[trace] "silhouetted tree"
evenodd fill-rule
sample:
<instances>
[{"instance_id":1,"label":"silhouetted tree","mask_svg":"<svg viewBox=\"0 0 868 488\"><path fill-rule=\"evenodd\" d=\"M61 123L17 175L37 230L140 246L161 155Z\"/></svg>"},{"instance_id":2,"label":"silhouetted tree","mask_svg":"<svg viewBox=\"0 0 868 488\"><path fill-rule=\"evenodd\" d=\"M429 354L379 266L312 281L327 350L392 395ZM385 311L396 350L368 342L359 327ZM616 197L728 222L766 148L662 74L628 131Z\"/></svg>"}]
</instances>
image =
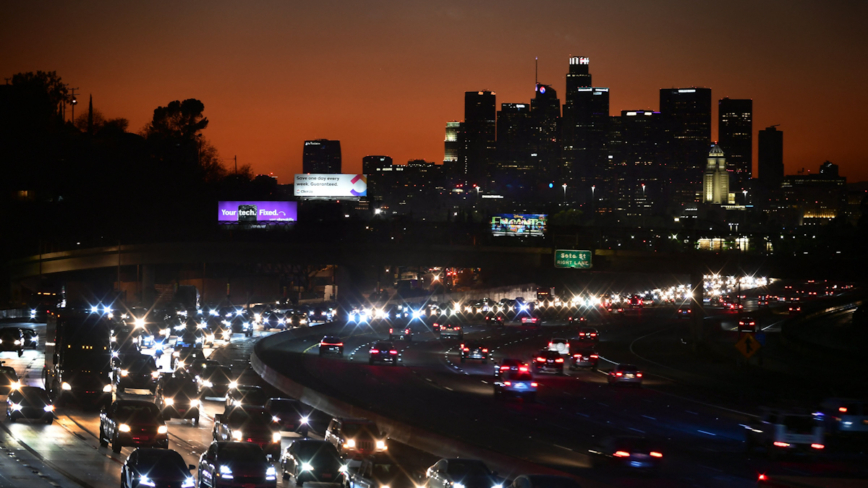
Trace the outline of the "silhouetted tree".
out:
<instances>
[{"instance_id":1,"label":"silhouetted tree","mask_svg":"<svg viewBox=\"0 0 868 488\"><path fill-rule=\"evenodd\" d=\"M161 138L171 140L177 143L193 142L202 130L206 128L209 122L207 118L203 116L204 104L196 99L187 99L182 102L177 100L171 102L165 107L161 106L155 109L152 120L144 129L144 134L149 140L153 138Z\"/></svg>"}]
</instances>

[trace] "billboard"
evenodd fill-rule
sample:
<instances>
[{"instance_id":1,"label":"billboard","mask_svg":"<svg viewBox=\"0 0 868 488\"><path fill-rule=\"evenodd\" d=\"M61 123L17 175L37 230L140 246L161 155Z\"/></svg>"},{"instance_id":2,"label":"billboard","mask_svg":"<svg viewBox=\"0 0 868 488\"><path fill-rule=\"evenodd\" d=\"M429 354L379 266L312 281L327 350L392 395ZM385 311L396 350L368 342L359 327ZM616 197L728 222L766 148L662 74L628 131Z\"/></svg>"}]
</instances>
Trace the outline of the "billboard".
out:
<instances>
[{"instance_id":1,"label":"billboard","mask_svg":"<svg viewBox=\"0 0 868 488\"><path fill-rule=\"evenodd\" d=\"M546 230L547 220L547 214L498 214L491 217L491 231L494 236L543 236Z\"/></svg>"},{"instance_id":2,"label":"billboard","mask_svg":"<svg viewBox=\"0 0 868 488\"><path fill-rule=\"evenodd\" d=\"M296 174L294 181L294 196L299 197L314 197L333 198L362 197L367 196L367 177L363 174Z\"/></svg>"},{"instance_id":3,"label":"billboard","mask_svg":"<svg viewBox=\"0 0 868 488\"><path fill-rule=\"evenodd\" d=\"M239 222L244 223L267 222L295 222L297 219L297 203L288 201L220 201L218 204L218 222Z\"/></svg>"}]
</instances>

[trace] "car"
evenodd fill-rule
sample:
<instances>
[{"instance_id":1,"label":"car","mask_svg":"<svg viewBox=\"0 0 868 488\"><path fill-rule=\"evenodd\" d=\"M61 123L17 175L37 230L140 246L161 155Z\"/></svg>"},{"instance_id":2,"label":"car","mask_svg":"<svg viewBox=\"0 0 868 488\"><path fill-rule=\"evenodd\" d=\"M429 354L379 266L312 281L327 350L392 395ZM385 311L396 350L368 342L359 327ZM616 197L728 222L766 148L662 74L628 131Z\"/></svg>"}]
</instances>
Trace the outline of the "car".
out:
<instances>
[{"instance_id":1,"label":"car","mask_svg":"<svg viewBox=\"0 0 868 488\"><path fill-rule=\"evenodd\" d=\"M232 372L230 367L219 365L206 365L202 370L195 378L200 399L204 399L207 397L225 397L232 386Z\"/></svg>"},{"instance_id":2,"label":"car","mask_svg":"<svg viewBox=\"0 0 868 488\"><path fill-rule=\"evenodd\" d=\"M600 336L599 332L596 328L588 327L583 327L578 330L577 338L579 342L588 342L595 343L599 342Z\"/></svg>"},{"instance_id":3,"label":"car","mask_svg":"<svg viewBox=\"0 0 868 488\"><path fill-rule=\"evenodd\" d=\"M520 475L515 477L508 488L581 488L575 479L567 476L536 474Z\"/></svg>"},{"instance_id":4,"label":"car","mask_svg":"<svg viewBox=\"0 0 868 488\"><path fill-rule=\"evenodd\" d=\"M217 488L226 487L261 488L275 488L277 483L277 471L261 448L256 444L244 442L219 442L212 442L208 448L200 457L198 468L199 487Z\"/></svg>"},{"instance_id":5,"label":"car","mask_svg":"<svg viewBox=\"0 0 868 488\"><path fill-rule=\"evenodd\" d=\"M763 448L770 458L775 458L790 453L815 454L825 449L825 430L820 417L806 412L768 408L760 408L760 416L745 425L745 444L748 452L758 447Z\"/></svg>"},{"instance_id":6,"label":"car","mask_svg":"<svg viewBox=\"0 0 868 488\"><path fill-rule=\"evenodd\" d=\"M173 418L189 419L195 427L199 424L200 414L200 401L195 380L187 375L168 375L158 383L155 393L154 402L160 410L164 420L169 420Z\"/></svg>"},{"instance_id":7,"label":"car","mask_svg":"<svg viewBox=\"0 0 868 488\"><path fill-rule=\"evenodd\" d=\"M443 339L451 337L452 338L463 339L463 328L458 324L454 323L450 321L446 321L445 323L435 323L435 326L439 326L439 337Z\"/></svg>"},{"instance_id":8,"label":"car","mask_svg":"<svg viewBox=\"0 0 868 488\"><path fill-rule=\"evenodd\" d=\"M310 323L308 314L300 311L294 311L287 315L285 320L287 325L295 328L304 327L308 327Z\"/></svg>"},{"instance_id":9,"label":"car","mask_svg":"<svg viewBox=\"0 0 868 488\"><path fill-rule=\"evenodd\" d=\"M609 305L606 307L606 311L611 314L623 314L624 312L624 308L620 306L616 305Z\"/></svg>"},{"instance_id":10,"label":"car","mask_svg":"<svg viewBox=\"0 0 868 488\"><path fill-rule=\"evenodd\" d=\"M264 409L266 403L268 398L261 387L253 385L236 385L233 387L230 383L230 388L227 392L225 402L225 407L227 410L235 407L252 407Z\"/></svg>"},{"instance_id":11,"label":"car","mask_svg":"<svg viewBox=\"0 0 868 488\"><path fill-rule=\"evenodd\" d=\"M195 480L191 473L197 467L193 465L186 465L182 456L176 451L170 449L136 448L128 457L124 463L121 473L121 488L147 487L174 488L194 488Z\"/></svg>"},{"instance_id":12,"label":"car","mask_svg":"<svg viewBox=\"0 0 868 488\"><path fill-rule=\"evenodd\" d=\"M269 398L265 405L265 410L272 416L272 420L280 431L296 432L300 434L304 437L308 436L310 410L307 406L298 400L287 398Z\"/></svg>"},{"instance_id":13,"label":"car","mask_svg":"<svg viewBox=\"0 0 868 488\"><path fill-rule=\"evenodd\" d=\"M0 361L0 395L8 395L13 390L19 389L21 385L20 380L14 368L7 366L3 366L4 362Z\"/></svg>"},{"instance_id":14,"label":"car","mask_svg":"<svg viewBox=\"0 0 868 488\"><path fill-rule=\"evenodd\" d=\"M538 327L541 326L542 321L540 317L536 315L528 316L526 315L521 317L521 325L533 325Z\"/></svg>"},{"instance_id":15,"label":"car","mask_svg":"<svg viewBox=\"0 0 868 488\"><path fill-rule=\"evenodd\" d=\"M682 307L678 309L677 308L676 316L680 319L687 319L691 317L692 317L692 309L688 306L686 307Z\"/></svg>"},{"instance_id":16,"label":"car","mask_svg":"<svg viewBox=\"0 0 868 488\"><path fill-rule=\"evenodd\" d=\"M486 325L504 326L505 322L505 316L499 312L490 311L486 313L485 318Z\"/></svg>"},{"instance_id":17,"label":"car","mask_svg":"<svg viewBox=\"0 0 868 488\"><path fill-rule=\"evenodd\" d=\"M799 305L793 305L788 307L788 312L790 315L794 315L800 313L801 311L801 306Z\"/></svg>"},{"instance_id":18,"label":"car","mask_svg":"<svg viewBox=\"0 0 868 488\"><path fill-rule=\"evenodd\" d=\"M8 327L0 329L0 351L8 351L17 352L18 357L23 356L23 352L25 345L24 337L20 328L16 327Z\"/></svg>"},{"instance_id":19,"label":"car","mask_svg":"<svg viewBox=\"0 0 868 488\"><path fill-rule=\"evenodd\" d=\"M568 324L584 323L588 322L586 316L582 315L569 315L568 318Z\"/></svg>"},{"instance_id":20,"label":"car","mask_svg":"<svg viewBox=\"0 0 868 488\"><path fill-rule=\"evenodd\" d=\"M569 355L570 348L570 344L566 339L562 338L552 338L549 342L547 346L549 350L555 351L562 355Z\"/></svg>"},{"instance_id":21,"label":"car","mask_svg":"<svg viewBox=\"0 0 868 488\"><path fill-rule=\"evenodd\" d=\"M381 341L374 344L374 345L369 351L369 364L372 365L378 362L390 363L394 366L398 364L399 354L392 342Z\"/></svg>"},{"instance_id":22,"label":"car","mask_svg":"<svg viewBox=\"0 0 868 488\"><path fill-rule=\"evenodd\" d=\"M281 441L282 437L278 426L273 422L271 414L263 409L254 408L234 407L221 414L215 414L212 435L214 441L232 441L253 443L261 447L266 454L276 457L280 452Z\"/></svg>"},{"instance_id":23,"label":"car","mask_svg":"<svg viewBox=\"0 0 868 488\"><path fill-rule=\"evenodd\" d=\"M769 305L769 296L767 295L759 295L757 298L757 306L760 307L768 307Z\"/></svg>"},{"instance_id":24,"label":"car","mask_svg":"<svg viewBox=\"0 0 868 488\"><path fill-rule=\"evenodd\" d=\"M596 371L598 366L599 356L597 352L592 349L578 349L573 352L570 357L570 369L575 370L581 368L589 367Z\"/></svg>"},{"instance_id":25,"label":"car","mask_svg":"<svg viewBox=\"0 0 868 488\"><path fill-rule=\"evenodd\" d=\"M459 350L460 362L465 363L467 359L479 360L486 365L491 358L491 354L488 348L479 343L471 343L469 344L460 344L458 348Z\"/></svg>"},{"instance_id":26,"label":"car","mask_svg":"<svg viewBox=\"0 0 868 488\"><path fill-rule=\"evenodd\" d=\"M407 471L397 464L393 458L382 453L372 455L356 464L349 466L345 476L347 480L345 484L346 488L381 488L385 487L394 488L418 488L417 484Z\"/></svg>"},{"instance_id":27,"label":"car","mask_svg":"<svg viewBox=\"0 0 868 488\"><path fill-rule=\"evenodd\" d=\"M509 395L525 397L530 401L535 401L537 392L538 384L533 378L529 371L510 372L505 373L499 380L494 382L494 395L496 399Z\"/></svg>"},{"instance_id":28,"label":"car","mask_svg":"<svg viewBox=\"0 0 868 488\"><path fill-rule=\"evenodd\" d=\"M624 384L633 385L639 387L641 386L643 378L643 374L636 365L629 364L625 364L618 364L611 370L607 374L609 385Z\"/></svg>"},{"instance_id":29,"label":"car","mask_svg":"<svg viewBox=\"0 0 868 488\"><path fill-rule=\"evenodd\" d=\"M15 422L20 419L33 420L37 420L49 424L53 423L54 415L54 406L43 388L31 386L22 386L11 391L7 397L6 415L10 422Z\"/></svg>"},{"instance_id":30,"label":"car","mask_svg":"<svg viewBox=\"0 0 868 488\"><path fill-rule=\"evenodd\" d=\"M302 486L305 482L338 483L345 487L346 468L339 452L332 444L323 440L304 439L292 441L286 448L280 458L279 464L282 477L286 479L292 477L296 486Z\"/></svg>"},{"instance_id":31,"label":"car","mask_svg":"<svg viewBox=\"0 0 868 488\"><path fill-rule=\"evenodd\" d=\"M206 357L200 344L195 344L191 345L185 345L181 347L176 347L172 354L170 361L170 369L181 369L186 370L187 366L192 364L197 361L201 361Z\"/></svg>"},{"instance_id":32,"label":"car","mask_svg":"<svg viewBox=\"0 0 868 488\"><path fill-rule=\"evenodd\" d=\"M442 459L427 469L425 487L430 488L453 488L457 485L469 488L496 488L503 485L503 480L488 468L485 463L479 460L460 458Z\"/></svg>"},{"instance_id":33,"label":"car","mask_svg":"<svg viewBox=\"0 0 868 488\"><path fill-rule=\"evenodd\" d=\"M535 357L532 363L533 365L533 369L537 372L554 372L558 374L563 374L564 368L564 359L555 351L551 351L547 349L542 349Z\"/></svg>"},{"instance_id":34,"label":"car","mask_svg":"<svg viewBox=\"0 0 868 488\"><path fill-rule=\"evenodd\" d=\"M21 328L22 333L24 341L25 348L36 349L38 348L39 341L37 332L31 328Z\"/></svg>"},{"instance_id":35,"label":"car","mask_svg":"<svg viewBox=\"0 0 868 488\"><path fill-rule=\"evenodd\" d=\"M827 434L833 436L843 435L864 436L868 433L868 401L845 398L830 398L823 401L816 415L822 421Z\"/></svg>"},{"instance_id":36,"label":"car","mask_svg":"<svg viewBox=\"0 0 868 488\"><path fill-rule=\"evenodd\" d=\"M193 362L187 365L186 370L189 375L193 377L198 377L205 368L210 366L213 367L221 366L220 362L215 360L209 359L204 359L197 361Z\"/></svg>"},{"instance_id":37,"label":"car","mask_svg":"<svg viewBox=\"0 0 868 488\"><path fill-rule=\"evenodd\" d=\"M643 437L625 436L605 437L600 444L588 450L594 467L622 467L643 470L656 470L660 468L663 460L663 450L648 439Z\"/></svg>"},{"instance_id":38,"label":"car","mask_svg":"<svg viewBox=\"0 0 868 488\"><path fill-rule=\"evenodd\" d=\"M272 310L272 311L263 313L262 315L261 322L264 330L272 329L287 330L286 313L282 310Z\"/></svg>"},{"instance_id":39,"label":"car","mask_svg":"<svg viewBox=\"0 0 868 488\"><path fill-rule=\"evenodd\" d=\"M319 345L319 355L322 356L327 353L337 353L341 357L343 356L343 352L344 346L342 339L336 336L324 336Z\"/></svg>"},{"instance_id":40,"label":"car","mask_svg":"<svg viewBox=\"0 0 868 488\"><path fill-rule=\"evenodd\" d=\"M121 451L122 446L139 446L156 447L165 449L169 448L168 431L159 409L153 402L141 400L116 400L107 408L100 413L99 441L100 447L106 447L110 443L113 452L117 453Z\"/></svg>"},{"instance_id":41,"label":"car","mask_svg":"<svg viewBox=\"0 0 868 488\"><path fill-rule=\"evenodd\" d=\"M495 365L494 372L495 378L499 378L508 372L530 371L529 365L525 362L519 359L513 358L503 358L500 363Z\"/></svg>"},{"instance_id":42,"label":"car","mask_svg":"<svg viewBox=\"0 0 868 488\"><path fill-rule=\"evenodd\" d=\"M331 420L326 430L324 439L335 447L340 454L350 456L356 455L365 456L388 450L387 438L379 429L376 423L370 420L359 418L340 418L336 417Z\"/></svg>"},{"instance_id":43,"label":"car","mask_svg":"<svg viewBox=\"0 0 868 488\"><path fill-rule=\"evenodd\" d=\"M743 333L756 333L758 330L758 322L754 318L745 316L739 319L737 327L738 332Z\"/></svg>"},{"instance_id":44,"label":"car","mask_svg":"<svg viewBox=\"0 0 868 488\"><path fill-rule=\"evenodd\" d=\"M113 379L118 393L125 393L126 389L139 390L148 390L152 395L155 390L157 381L160 375L157 365L153 356L139 353L134 354L126 354L122 357L113 370Z\"/></svg>"},{"instance_id":45,"label":"car","mask_svg":"<svg viewBox=\"0 0 868 488\"><path fill-rule=\"evenodd\" d=\"M411 327L408 323L405 327L389 327L388 332L388 340L402 339L406 341L411 341L413 336L413 332Z\"/></svg>"}]
</instances>

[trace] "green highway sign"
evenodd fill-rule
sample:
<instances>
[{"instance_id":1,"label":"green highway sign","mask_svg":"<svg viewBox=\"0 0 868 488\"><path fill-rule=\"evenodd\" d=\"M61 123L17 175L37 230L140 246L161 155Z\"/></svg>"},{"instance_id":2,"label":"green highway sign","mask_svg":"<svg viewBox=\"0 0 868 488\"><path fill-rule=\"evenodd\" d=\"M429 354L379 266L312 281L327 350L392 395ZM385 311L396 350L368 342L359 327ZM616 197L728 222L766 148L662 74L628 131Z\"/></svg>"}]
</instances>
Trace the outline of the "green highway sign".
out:
<instances>
[{"instance_id":1,"label":"green highway sign","mask_svg":"<svg viewBox=\"0 0 868 488\"><path fill-rule=\"evenodd\" d=\"M592 251L588 250L555 250L554 261L555 268L564 268L587 269L592 268Z\"/></svg>"}]
</instances>

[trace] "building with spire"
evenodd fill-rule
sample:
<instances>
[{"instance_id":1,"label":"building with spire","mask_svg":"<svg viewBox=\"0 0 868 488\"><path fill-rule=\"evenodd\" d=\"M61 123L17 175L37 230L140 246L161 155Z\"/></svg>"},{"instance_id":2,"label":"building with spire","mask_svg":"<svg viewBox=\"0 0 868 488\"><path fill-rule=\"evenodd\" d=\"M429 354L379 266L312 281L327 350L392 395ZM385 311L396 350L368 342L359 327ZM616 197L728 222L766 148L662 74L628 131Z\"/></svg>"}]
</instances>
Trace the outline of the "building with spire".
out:
<instances>
[{"instance_id":1,"label":"building with spire","mask_svg":"<svg viewBox=\"0 0 868 488\"><path fill-rule=\"evenodd\" d=\"M703 180L702 202L710 204L730 204L734 203L734 194L730 194L729 189L729 182L730 176L727 170L725 155L721 148L717 144L713 144L708 154L707 163Z\"/></svg>"}]
</instances>

